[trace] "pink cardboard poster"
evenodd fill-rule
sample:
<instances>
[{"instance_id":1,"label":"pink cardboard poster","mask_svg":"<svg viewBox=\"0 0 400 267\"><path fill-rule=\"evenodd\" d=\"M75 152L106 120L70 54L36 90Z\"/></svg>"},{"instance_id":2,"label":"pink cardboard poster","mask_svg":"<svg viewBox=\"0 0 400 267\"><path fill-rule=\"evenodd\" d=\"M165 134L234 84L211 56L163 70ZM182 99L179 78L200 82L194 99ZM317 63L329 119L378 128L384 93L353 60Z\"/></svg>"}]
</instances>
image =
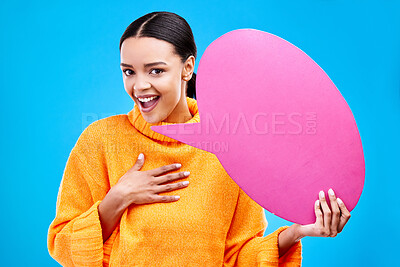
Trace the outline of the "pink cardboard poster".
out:
<instances>
[{"instance_id":1,"label":"pink cardboard poster","mask_svg":"<svg viewBox=\"0 0 400 267\"><path fill-rule=\"evenodd\" d=\"M355 207L359 199L364 185L365 165L361 140L353 114L342 95L328 76L310 57L297 47L276 35L254 29L242 29L229 32L220 37L208 46L199 63L196 85L197 101L201 123L152 126L152 130L190 145L214 153L230 176L253 200L272 213L287 220L302 224L315 223L314 203L318 198L319 191L332 188L338 197L342 199L350 211Z\"/></svg>"}]
</instances>

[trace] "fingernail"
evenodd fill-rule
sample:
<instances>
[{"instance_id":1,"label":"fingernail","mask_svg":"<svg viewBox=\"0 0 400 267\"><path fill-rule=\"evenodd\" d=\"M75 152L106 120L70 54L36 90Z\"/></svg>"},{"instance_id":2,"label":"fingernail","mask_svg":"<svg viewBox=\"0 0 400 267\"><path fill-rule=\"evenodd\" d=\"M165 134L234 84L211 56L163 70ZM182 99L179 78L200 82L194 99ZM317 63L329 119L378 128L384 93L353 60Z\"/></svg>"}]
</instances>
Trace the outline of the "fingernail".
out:
<instances>
[{"instance_id":1,"label":"fingernail","mask_svg":"<svg viewBox=\"0 0 400 267\"><path fill-rule=\"evenodd\" d=\"M331 196L335 196L334 191L331 189L329 189L328 192Z\"/></svg>"},{"instance_id":2,"label":"fingernail","mask_svg":"<svg viewBox=\"0 0 400 267\"><path fill-rule=\"evenodd\" d=\"M144 157L143 153L140 153L138 157L139 160L140 158L140 160L144 158Z\"/></svg>"},{"instance_id":3,"label":"fingernail","mask_svg":"<svg viewBox=\"0 0 400 267\"><path fill-rule=\"evenodd\" d=\"M320 191L319 194L320 198L322 198L322 200L325 196L324 192L322 191Z\"/></svg>"},{"instance_id":4,"label":"fingernail","mask_svg":"<svg viewBox=\"0 0 400 267\"><path fill-rule=\"evenodd\" d=\"M189 184L189 181L185 181L181 183L184 185L185 186Z\"/></svg>"},{"instance_id":5,"label":"fingernail","mask_svg":"<svg viewBox=\"0 0 400 267\"><path fill-rule=\"evenodd\" d=\"M186 176L187 176L191 173L189 171L185 171L184 174Z\"/></svg>"},{"instance_id":6,"label":"fingernail","mask_svg":"<svg viewBox=\"0 0 400 267\"><path fill-rule=\"evenodd\" d=\"M181 196L175 196L175 198L177 201L180 197Z\"/></svg>"},{"instance_id":7,"label":"fingernail","mask_svg":"<svg viewBox=\"0 0 400 267\"><path fill-rule=\"evenodd\" d=\"M319 206L320 205L319 200L316 200L315 205Z\"/></svg>"},{"instance_id":8,"label":"fingernail","mask_svg":"<svg viewBox=\"0 0 400 267\"><path fill-rule=\"evenodd\" d=\"M339 198L337 198L338 205L339 204L343 204L343 201Z\"/></svg>"},{"instance_id":9,"label":"fingernail","mask_svg":"<svg viewBox=\"0 0 400 267\"><path fill-rule=\"evenodd\" d=\"M180 168L182 165L179 163L177 163L176 166L176 168Z\"/></svg>"}]
</instances>

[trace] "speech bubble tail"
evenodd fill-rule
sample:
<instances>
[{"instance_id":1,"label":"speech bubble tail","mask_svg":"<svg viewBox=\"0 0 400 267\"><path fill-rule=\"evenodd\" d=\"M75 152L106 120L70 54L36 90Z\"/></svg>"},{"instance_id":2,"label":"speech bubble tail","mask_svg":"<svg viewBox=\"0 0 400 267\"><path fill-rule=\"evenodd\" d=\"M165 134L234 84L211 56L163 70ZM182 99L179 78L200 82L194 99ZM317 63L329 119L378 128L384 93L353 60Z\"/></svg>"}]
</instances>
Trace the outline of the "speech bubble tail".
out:
<instances>
[{"instance_id":1,"label":"speech bubble tail","mask_svg":"<svg viewBox=\"0 0 400 267\"><path fill-rule=\"evenodd\" d=\"M202 144L205 138L201 133L201 123L183 123L181 124L173 124L158 126L150 126L151 130L181 142L200 149L208 151Z\"/></svg>"}]
</instances>

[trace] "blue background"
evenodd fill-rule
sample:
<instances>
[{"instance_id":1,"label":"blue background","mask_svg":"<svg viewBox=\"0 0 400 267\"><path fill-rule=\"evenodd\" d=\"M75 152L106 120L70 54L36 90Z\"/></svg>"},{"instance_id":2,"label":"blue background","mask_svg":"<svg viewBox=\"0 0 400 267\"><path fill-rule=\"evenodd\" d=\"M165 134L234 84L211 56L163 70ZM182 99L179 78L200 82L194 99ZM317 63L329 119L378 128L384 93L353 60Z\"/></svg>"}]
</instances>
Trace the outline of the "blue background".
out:
<instances>
[{"instance_id":1,"label":"blue background","mask_svg":"<svg viewBox=\"0 0 400 267\"><path fill-rule=\"evenodd\" d=\"M2 266L59 266L47 253L47 229L55 215L56 197L68 155L83 129L94 120L117 114L125 114L132 108L133 102L124 90L119 63L119 39L126 27L136 18L153 11L171 11L183 16L192 27L198 48L197 66L203 52L211 42L228 31L241 28L254 28L278 35L303 50L321 66L339 89L353 111L363 143L366 166L366 177L364 191L344 231L335 238L303 238L303 266L391 266L396 259L399 236L397 225L399 221L398 189L400 185L399 160L400 58L400 5L394 1L264 1L234 3L230 1L172 1L166 2L153 1L0 1L0 31L1 144L2 180L0 225L2 240L0 249ZM279 227L290 223L266 212L269 223L266 235Z\"/></svg>"}]
</instances>

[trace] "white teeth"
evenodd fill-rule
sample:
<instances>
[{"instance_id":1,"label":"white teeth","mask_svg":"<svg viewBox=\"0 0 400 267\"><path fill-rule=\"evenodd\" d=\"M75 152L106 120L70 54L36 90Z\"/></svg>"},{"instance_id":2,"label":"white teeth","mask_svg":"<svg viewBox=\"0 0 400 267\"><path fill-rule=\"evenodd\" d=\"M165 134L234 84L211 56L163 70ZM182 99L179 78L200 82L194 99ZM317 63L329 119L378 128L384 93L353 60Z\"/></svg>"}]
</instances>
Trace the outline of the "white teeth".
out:
<instances>
[{"instance_id":1,"label":"white teeth","mask_svg":"<svg viewBox=\"0 0 400 267\"><path fill-rule=\"evenodd\" d=\"M143 102L147 102L152 100L158 97L156 96L152 96L154 97L144 98L138 98L139 101Z\"/></svg>"}]
</instances>

